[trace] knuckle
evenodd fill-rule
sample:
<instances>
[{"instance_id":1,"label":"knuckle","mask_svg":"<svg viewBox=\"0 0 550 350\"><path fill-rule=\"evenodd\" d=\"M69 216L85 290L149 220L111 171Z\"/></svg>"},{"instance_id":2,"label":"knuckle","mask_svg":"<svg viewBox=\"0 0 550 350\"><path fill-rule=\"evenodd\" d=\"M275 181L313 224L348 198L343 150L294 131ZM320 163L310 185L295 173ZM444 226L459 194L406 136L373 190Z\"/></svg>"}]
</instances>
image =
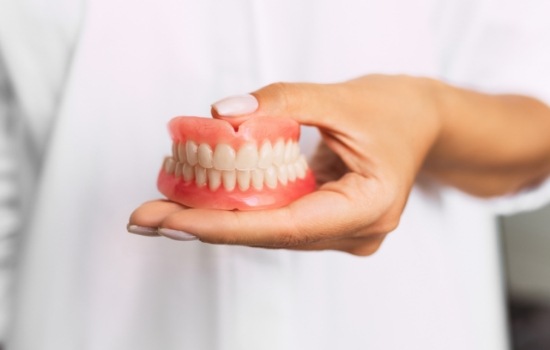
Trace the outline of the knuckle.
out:
<instances>
[{"instance_id":1,"label":"knuckle","mask_svg":"<svg viewBox=\"0 0 550 350\"><path fill-rule=\"evenodd\" d=\"M347 250L347 252L353 255L363 257L370 256L377 252L382 244L383 238L380 239L375 241L371 241L365 244L359 245L354 247Z\"/></svg>"}]
</instances>

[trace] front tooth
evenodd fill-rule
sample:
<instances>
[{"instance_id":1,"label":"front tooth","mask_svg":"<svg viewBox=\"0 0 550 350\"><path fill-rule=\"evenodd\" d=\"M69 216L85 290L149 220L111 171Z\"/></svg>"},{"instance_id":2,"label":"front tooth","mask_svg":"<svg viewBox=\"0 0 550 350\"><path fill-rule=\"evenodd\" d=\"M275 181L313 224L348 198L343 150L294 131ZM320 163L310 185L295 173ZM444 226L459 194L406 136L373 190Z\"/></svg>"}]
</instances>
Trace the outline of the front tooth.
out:
<instances>
[{"instance_id":1,"label":"front tooth","mask_svg":"<svg viewBox=\"0 0 550 350\"><path fill-rule=\"evenodd\" d=\"M296 174L296 176L301 179L304 179L306 174L306 170L301 162L296 162L293 164Z\"/></svg>"},{"instance_id":2,"label":"front tooth","mask_svg":"<svg viewBox=\"0 0 550 350\"><path fill-rule=\"evenodd\" d=\"M284 154L284 162L285 164L289 164L291 162L292 158L293 146L293 142L290 140L288 140L285 145Z\"/></svg>"},{"instance_id":3,"label":"front tooth","mask_svg":"<svg viewBox=\"0 0 550 350\"><path fill-rule=\"evenodd\" d=\"M284 158L285 145L283 140L279 139L275 144L273 148L273 163L278 166L282 164L283 164Z\"/></svg>"},{"instance_id":4,"label":"front tooth","mask_svg":"<svg viewBox=\"0 0 550 350\"><path fill-rule=\"evenodd\" d=\"M286 167L288 178L289 181L294 182L296 179L296 172L294 166L294 164L287 164Z\"/></svg>"},{"instance_id":5,"label":"front tooth","mask_svg":"<svg viewBox=\"0 0 550 350\"><path fill-rule=\"evenodd\" d=\"M182 142L177 144L177 153L178 161L182 163L185 163L187 159L186 152L186 147L185 143Z\"/></svg>"},{"instance_id":6,"label":"front tooth","mask_svg":"<svg viewBox=\"0 0 550 350\"><path fill-rule=\"evenodd\" d=\"M256 168L258 163L258 151L256 145L252 143L247 143L242 146L237 153L235 163L235 168L239 170L248 170Z\"/></svg>"},{"instance_id":7,"label":"front tooth","mask_svg":"<svg viewBox=\"0 0 550 350\"><path fill-rule=\"evenodd\" d=\"M213 160L212 158L213 152L210 146L207 144L203 143L199 145L198 150L198 162L202 168L212 168L213 164Z\"/></svg>"},{"instance_id":8,"label":"front tooth","mask_svg":"<svg viewBox=\"0 0 550 350\"><path fill-rule=\"evenodd\" d=\"M218 170L214 169L208 169L207 173L208 179L208 183L210 190L214 191L218 189L219 188L221 184L221 180L222 172Z\"/></svg>"},{"instance_id":9,"label":"front tooth","mask_svg":"<svg viewBox=\"0 0 550 350\"><path fill-rule=\"evenodd\" d=\"M235 188L236 182L236 173L235 169L230 171L223 171L222 174L222 182L224 187L227 191L231 191Z\"/></svg>"},{"instance_id":10,"label":"front tooth","mask_svg":"<svg viewBox=\"0 0 550 350\"><path fill-rule=\"evenodd\" d=\"M243 191L247 191L250 186L250 182L251 176L250 171L246 170L244 171L237 171L237 182L240 190Z\"/></svg>"},{"instance_id":11,"label":"front tooth","mask_svg":"<svg viewBox=\"0 0 550 350\"><path fill-rule=\"evenodd\" d=\"M198 165L196 166L195 167L195 180L196 184L198 187L202 187L206 185L207 181L207 176L206 169Z\"/></svg>"},{"instance_id":12,"label":"front tooth","mask_svg":"<svg viewBox=\"0 0 550 350\"><path fill-rule=\"evenodd\" d=\"M236 156L235 151L232 147L226 144L218 144L215 149L213 157L213 165L215 169L222 170L235 170L235 160Z\"/></svg>"},{"instance_id":13,"label":"front tooth","mask_svg":"<svg viewBox=\"0 0 550 350\"><path fill-rule=\"evenodd\" d=\"M286 185L288 181L288 177L287 170L286 166L279 166L277 170L277 177L280 182L284 185Z\"/></svg>"},{"instance_id":14,"label":"front tooth","mask_svg":"<svg viewBox=\"0 0 550 350\"><path fill-rule=\"evenodd\" d=\"M264 171L260 169L254 169L251 171L252 185L256 190L262 190L263 186L264 178Z\"/></svg>"},{"instance_id":15,"label":"front tooth","mask_svg":"<svg viewBox=\"0 0 550 350\"><path fill-rule=\"evenodd\" d=\"M270 166L269 168L265 170L265 182L268 188L275 189L277 186L277 171L275 167L276 166Z\"/></svg>"},{"instance_id":16,"label":"front tooth","mask_svg":"<svg viewBox=\"0 0 550 350\"><path fill-rule=\"evenodd\" d=\"M192 181L194 177L194 167L190 165L187 163L183 163L182 171L183 177L186 182Z\"/></svg>"},{"instance_id":17,"label":"front tooth","mask_svg":"<svg viewBox=\"0 0 550 350\"><path fill-rule=\"evenodd\" d=\"M198 147L196 143L192 141L187 141L186 146L186 151L187 163L188 163L192 166L196 165L198 162L198 158L197 153Z\"/></svg>"},{"instance_id":18,"label":"front tooth","mask_svg":"<svg viewBox=\"0 0 550 350\"><path fill-rule=\"evenodd\" d=\"M265 141L261 147L259 152L259 156L258 167L262 169L266 169L270 167L273 161L273 149L270 141Z\"/></svg>"},{"instance_id":19,"label":"front tooth","mask_svg":"<svg viewBox=\"0 0 550 350\"><path fill-rule=\"evenodd\" d=\"M166 157L164 163L164 169L167 174L171 174L173 173L175 169L176 163L172 157Z\"/></svg>"}]
</instances>

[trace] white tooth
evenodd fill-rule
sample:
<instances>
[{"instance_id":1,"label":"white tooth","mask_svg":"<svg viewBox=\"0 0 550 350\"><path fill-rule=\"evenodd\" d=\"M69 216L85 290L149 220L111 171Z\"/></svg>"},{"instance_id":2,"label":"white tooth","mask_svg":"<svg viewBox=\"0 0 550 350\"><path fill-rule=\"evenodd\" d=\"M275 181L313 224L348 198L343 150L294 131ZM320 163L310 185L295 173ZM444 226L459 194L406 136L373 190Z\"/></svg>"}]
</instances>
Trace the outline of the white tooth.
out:
<instances>
[{"instance_id":1,"label":"white tooth","mask_svg":"<svg viewBox=\"0 0 550 350\"><path fill-rule=\"evenodd\" d=\"M235 168L239 170L248 170L256 168L258 163L258 151L256 145L252 143L246 143L240 148L236 155Z\"/></svg>"},{"instance_id":2,"label":"white tooth","mask_svg":"<svg viewBox=\"0 0 550 350\"><path fill-rule=\"evenodd\" d=\"M222 174L222 182L224 187L227 191L231 191L235 188L236 182L236 173L235 169L230 171L223 171Z\"/></svg>"},{"instance_id":3,"label":"white tooth","mask_svg":"<svg viewBox=\"0 0 550 350\"><path fill-rule=\"evenodd\" d=\"M183 164L185 163L176 162L175 167L175 171L174 175L177 179L178 178L182 176L182 172Z\"/></svg>"},{"instance_id":4,"label":"white tooth","mask_svg":"<svg viewBox=\"0 0 550 350\"><path fill-rule=\"evenodd\" d=\"M187 182L192 181L194 178L194 167L190 165L187 163L183 163L183 166L181 171L183 175L184 180Z\"/></svg>"},{"instance_id":5,"label":"white tooth","mask_svg":"<svg viewBox=\"0 0 550 350\"><path fill-rule=\"evenodd\" d=\"M265 184L266 184L268 188L275 189L277 186L277 171L275 167L276 166L270 166L269 168L265 170Z\"/></svg>"},{"instance_id":6,"label":"white tooth","mask_svg":"<svg viewBox=\"0 0 550 350\"><path fill-rule=\"evenodd\" d=\"M290 163L292 159L291 160L292 155L293 143L291 140L288 140L285 145L284 154L284 162L285 164L289 164Z\"/></svg>"},{"instance_id":7,"label":"white tooth","mask_svg":"<svg viewBox=\"0 0 550 350\"><path fill-rule=\"evenodd\" d=\"M301 162L295 162L293 165L297 176L298 178L303 179L305 178L306 170L303 166Z\"/></svg>"},{"instance_id":8,"label":"white tooth","mask_svg":"<svg viewBox=\"0 0 550 350\"><path fill-rule=\"evenodd\" d=\"M283 164L284 158L284 151L285 147L283 139L279 139L275 144L273 148L273 163L278 166L282 164Z\"/></svg>"},{"instance_id":9,"label":"white tooth","mask_svg":"<svg viewBox=\"0 0 550 350\"><path fill-rule=\"evenodd\" d=\"M306 159L304 155L301 155L298 160L299 163L301 163L305 171L306 170L308 169L308 164Z\"/></svg>"},{"instance_id":10,"label":"white tooth","mask_svg":"<svg viewBox=\"0 0 550 350\"><path fill-rule=\"evenodd\" d=\"M186 151L187 163L188 163L192 166L196 165L198 162L198 157L197 153L198 147L196 143L192 141L187 141L186 146Z\"/></svg>"},{"instance_id":11,"label":"white tooth","mask_svg":"<svg viewBox=\"0 0 550 350\"><path fill-rule=\"evenodd\" d=\"M205 186L207 182L207 176L206 169L198 165L196 166L195 167L195 181L197 186L200 187Z\"/></svg>"},{"instance_id":12,"label":"white tooth","mask_svg":"<svg viewBox=\"0 0 550 350\"><path fill-rule=\"evenodd\" d=\"M277 169L277 177L280 182L284 185L286 185L288 181L288 176L286 166L282 165L284 166L279 166Z\"/></svg>"},{"instance_id":13,"label":"white tooth","mask_svg":"<svg viewBox=\"0 0 550 350\"><path fill-rule=\"evenodd\" d=\"M213 152L210 146L207 144L203 143L199 145L198 150L198 163L204 168L212 168L213 164Z\"/></svg>"},{"instance_id":14,"label":"white tooth","mask_svg":"<svg viewBox=\"0 0 550 350\"><path fill-rule=\"evenodd\" d=\"M296 172L294 166L294 164L287 164L286 167L288 178L289 181L294 182L296 179Z\"/></svg>"},{"instance_id":15,"label":"white tooth","mask_svg":"<svg viewBox=\"0 0 550 350\"><path fill-rule=\"evenodd\" d=\"M241 191L247 191L250 186L250 182L251 176L250 171L246 170L242 171L237 171L237 180L238 186Z\"/></svg>"},{"instance_id":16,"label":"white tooth","mask_svg":"<svg viewBox=\"0 0 550 350\"><path fill-rule=\"evenodd\" d=\"M235 160L236 154L234 149L230 146L226 144L218 144L215 149L213 159L213 166L218 170L235 170Z\"/></svg>"},{"instance_id":17,"label":"white tooth","mask_svg":"<svg viewBox=\"0 0 550 350\"><path fill-rule=\"evenodd\" d=\"M210 190L214 191L218 189L219 188L221 184L221 180L222 172L218 170L214 169L208 169L207 173L208 179L208 183Z\"/></svg>"},{"instance_id":18,"label":"white tooth","mask_svg":"<svg viewBox=\"0 0 550 350\"><path fill-rule=\"evenodd\" d=\"M298 142L293 142L292 150L291 161L292 162L296 161L300 155L300 147Z\"/></svg>"},{"instance_id":19,"label":"white tooth","mask_svg":"<svg viewBox=\"0 0 550 350\"><path fill-rule=\"evenodd\" d=\"M252 185L256 190L262 190L263 186L264 178L264 171L260 169L254 169L251 171Z\"/></svg>"},{"instance_id":20,"label":"white tooth","mask_svg":"<svg viewBox=\"0 0 550 350\"><path fill-rule=\"evenodd\" d=\"M185 145L185 143L178 143L177 146L177 153L178 161L182 163L185 163L187 159Z\"/></svg>"},{"instance_id":21,"label":"white tooth","mask_svg":"<svg viewBox=\"0 0 550 350\"><path fill-rule=\"evenodd\" d=\"M166 157L164 163L164 169L167 174L171 174L174 173L176 163L172 157Z\"/></svg>"},{"instance_id":22,"label":"white tooth","mask_svg":"<svg viewBox=\"0 0 550 350\"><path fill-rule=\"evenodd\" d=\"M265 141L261 147L259 152L259 156L258 167L262 169L266 169L270 167L273 161L273 149L270 141Z\"/></svg>"}]
</instances>

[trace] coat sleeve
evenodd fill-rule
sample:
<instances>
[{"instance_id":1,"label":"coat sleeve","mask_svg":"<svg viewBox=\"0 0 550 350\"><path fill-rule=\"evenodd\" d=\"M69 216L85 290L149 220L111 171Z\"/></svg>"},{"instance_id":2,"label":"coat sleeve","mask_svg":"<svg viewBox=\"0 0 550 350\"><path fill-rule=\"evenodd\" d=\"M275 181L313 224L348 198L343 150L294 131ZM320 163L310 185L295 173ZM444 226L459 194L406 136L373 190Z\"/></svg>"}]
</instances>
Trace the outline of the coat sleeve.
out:
<instances>
[{"instance_id":1,"label":"coat sleeve","mask_svg":"<svg viewBox=\"0 0 550 350\"><path fill-rule=\"evenodd\" d=\"M543 0L449 0L437 15L440 71L442 79L457 85L490 93L508 93L521 94L537 98L550 106L550 21L547 14L550 13L550 2ZM487 201L496 214L510 214L539 208L550 202L550 178L517 194L498 197Z\"/></svg>"}]
</instances>

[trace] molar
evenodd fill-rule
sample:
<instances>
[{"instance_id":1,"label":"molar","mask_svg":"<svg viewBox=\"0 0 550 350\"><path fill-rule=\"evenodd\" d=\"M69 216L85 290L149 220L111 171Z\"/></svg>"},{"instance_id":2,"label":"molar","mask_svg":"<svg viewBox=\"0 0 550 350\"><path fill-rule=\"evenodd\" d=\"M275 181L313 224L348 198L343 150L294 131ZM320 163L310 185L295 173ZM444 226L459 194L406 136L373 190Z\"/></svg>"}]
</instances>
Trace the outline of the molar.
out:
<instances>
[{"instance_id":1,"label":"molar","mask_svg":"<svg viewBox=\"0 0 550 350\"><path fill-rule=\"evenodd\" d=\"M294 166L294 164L287 164L286 167L288 178L289 181L294 182L296 179L296 172Z\"/></svg>"},{"instance_id":2,"label":"molar","mask_svg":"<svg viewBox=\"0 0 550 350\"><path fill-rule=\"evenodd\" d=\"M306 170L300 162L295 162L293 165L297 177L301 179L304 179L306 174Z\"/></svg>"},{"instance_id":3,"label":"molar","mask_svg":"<svg viewBox=\"0 0 550 350\"><path fill-rule=\"evenodd\" d=\"M197 153L198 147L196 143L192 141L187 141L186 146L186 151L187 163L192 166L196 165L198 162L198 157Z\"/></svg>"},{"instance_id":4,"label":"molar","mask_svg":"<svg viewBox=\"0 0 550 350\"><path fill-rule=\"evenodd\" d=\"M213 152L211 148L208 144L203 143L198 146L198 163L199 163L201 167L206 168L208 169L213 167Z\"/></svg>"},{"instance_id":5,"label":"molar","mask_svg":"<svg viewBox=\"0 0 550 350\"><path fill-rule=\"evenodd\" d=\"M221 170L225 170L229 171L235 169L235 162L236 154L234 149L230 146L226 144L218 144L215 149L213 157L213 165L215 169Z\"/></svg>"},{"instance_id":6,"label":"molar","mask_svg":"<svg viewBox=\"0 0 550 350\"><path fill-rule=\"evenodd\" d=\"M288 182L288 178L287 169L286 165L282 165L277 168L277 177L280 182L284 185L287 185Z\"/></svg>"},{"instance_id":7,"label":"molar","mask_svg":"<svg viewBox=\"0 0 550 350\"><path fill-rule=\"evenodd\" d=\"M246 143L241 147L237 153L235 163L235 168L239 170L250 170L256 168L258 163L258 151L256 145L252 143Z\"/></svg>"},{"instance_id":8,"label":"molar","mask_svg":"<svg viewBox=\"0 0 550 350\"><path fill-rule=\"evenodd\" d=\"M171 157L166 157L164 163L164 169L166 173L170 174L174 173L175 168L176 164L175 160Z\"/></svg>"}]
</instances>

